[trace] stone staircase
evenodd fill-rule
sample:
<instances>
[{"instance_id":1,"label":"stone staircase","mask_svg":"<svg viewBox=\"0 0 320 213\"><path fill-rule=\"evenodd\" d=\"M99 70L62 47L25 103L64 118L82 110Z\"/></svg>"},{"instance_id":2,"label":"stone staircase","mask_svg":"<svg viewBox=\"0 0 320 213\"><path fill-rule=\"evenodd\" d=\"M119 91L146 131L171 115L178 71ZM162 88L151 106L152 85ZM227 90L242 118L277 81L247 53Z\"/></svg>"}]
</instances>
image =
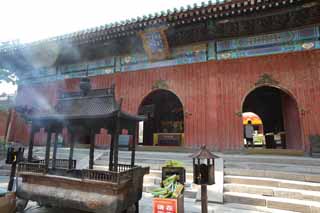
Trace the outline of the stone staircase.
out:
<instances>
[{"instance_id":1,"label":"stone staircase","mask_svg":"<svg viewBox=\"0 0 320 213\"><path fill-rule=\"evenodd\" d=\"M0 163L0 176L9 176L11 171L11 165L8 165L4 163L6 162L2 161Z\"/></svg>"},{"instance_id":2,"label":"stone staircase","mask_svg":"<svg viewBox=\"0 0 320 213\"><path fill-rule=\"evenodd\" d=\"M320 159L315 159L304 157L299 157L260 155L227 155L217 154L224 158L224 201L226 206L235 206L240 209L252 209L264 212L320 212ZM192 161L189 157L190 153L148 152L137 152L136 157L136 165L150 166L150 174L145 176L144 181L144 192L150 192L155 188L159 187L161 179L161 166L168 160L175 159L183 162L187 171L185 197L195 199L199 186L192 184ZM120 152L119 157L120 163L130 163L130 152ZM96 165L105 165L108 161L108 153L106 153L95 162Z\"/></svg>"},{"instance_id":3,"label":"stone staircase","mask_svg":"<svg viewBox=\"0 0 320 213\"><path fill-rule=\"evenodd\" d=\"M161 169L162 165L164 165L166 161L173 159L178 160L183 162L186 169L185 197L195 199L199 186L193 184L192 165L192 160L187 157L191 154L187 153L174 153L174 157L172 153L166 153L160 152L154 153L144 152L137 152L136 157L136 164L142 166L150 166L150 174L144 176L144 184L143 191L149 193L156 188L160 187L161 177ZM127 164L131 162L131 152L122 151L119 155L119 163L127 163ZM95 161L95 166L98 167L100 166L105 167L107 162L109 161L109 154L105 153L102 157Z\"/></svg>"},{"instance_id":4,"label":"stone staircase","mask_svg":"<svg viewBox=\"0 0 320 213\"><path fill-rule=\"evenodd\" d=\"M299 212L320 212L320 160L308 158L300 157L261 156L239 156L235 157L230 156L225 157L224 198L224 203L235 203L258 206L269 208Z\"/></svg>"}]
</instances>

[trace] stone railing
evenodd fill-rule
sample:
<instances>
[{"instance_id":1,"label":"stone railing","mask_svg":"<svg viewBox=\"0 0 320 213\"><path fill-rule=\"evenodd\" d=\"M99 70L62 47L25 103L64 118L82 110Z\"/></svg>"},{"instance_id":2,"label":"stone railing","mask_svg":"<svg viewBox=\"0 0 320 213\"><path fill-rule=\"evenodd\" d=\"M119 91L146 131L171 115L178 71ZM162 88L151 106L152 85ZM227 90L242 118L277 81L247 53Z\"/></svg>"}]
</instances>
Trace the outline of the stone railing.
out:
<instances>
[{"instance_id":1,"label":"stone railing","mask_svg":"<svg viewBox=\"0 0 320 213\"><path fill-rule=\"evenodd\" d=\"M105 181L117 183L117 179L118 173L109 171L90 170L82 170L82 178L85 179L101 181Z\"/></svg>"},{"instance_id":2,"label":"stone railing","mask_svg":"<svg viewBox=\"0 0 320 213\"><path fill-rule=\"evenodd\" d=\"M34 163L24 162L20 162L18 165L18 172L39 173L45 173L45 165L40 163Z\"/></svg>"},{"instance_id":3,"label":"stone railing","mask_svg":"<svg viewBox=\"0 0 320 213\"><path fill-rule=\"evenodd\" d=\"M69 160L67 159L56 159L55 167L58 168L69 168ZM76 160L72 160L72 165L71 169L75 169L76 167ZM53 161L51 158L49 161L49 167L53 168L52 167L52 163ZM40 160L39 163L41 164L45 164L45 160Z\"/></svg>"},{"instance_id":4,"label":"stone railing","mask_svg":"<svg viewBox=\"0 0 320 213\"><path fill-rule=\"evenodd\" d=\"M117 171L120 172L126 171L131 169L135 167L130 166L132 165L126 164L118 164L118 168Z\"/></svg>"},{"instance_id":5,"label":"stone railing","mask_svg":"<svg viewBox=\"0 0 320 213\"><path fill-rule=\"evenodd\" d=\"M89 170L82 170L82 178L85 179L101 181L106 181L115 183L119 183L118 184L126 180L128 180L132 178L133 171L138 167L132 167L129 165L119 164L118 167L118 172L113 171L109 171Z\"/></svg>"},{"instance_id":6,"label":"stone railing","mask_svg":"<svg viewBox=\"0 0 320 213\"><path fill-rule=\"evenodd\" d=\"M105 171L88 169L80 170L71 170L74 172L72 177L83 179L115 183L119 184L125 181L132 179L134 171L141 168L139 167L123 164L118 164L118 171ZM23 173L38 173L45 174L47 173L62 176L66 175L65 173L61 173L61 169L67 169L69 164L68 160L61 159L57 159L56 166L57 170L53 170L49 168L47 170L44 163L44 160L40 160L40 161L36 163L24 162L20 162L18 165L18 172ZM73 160L73 169L76 165L76 160ZM50 160L49 167L51 166L53 160ZM62 170L65 171L67 170Z\"/></svg>"}]
</instances>

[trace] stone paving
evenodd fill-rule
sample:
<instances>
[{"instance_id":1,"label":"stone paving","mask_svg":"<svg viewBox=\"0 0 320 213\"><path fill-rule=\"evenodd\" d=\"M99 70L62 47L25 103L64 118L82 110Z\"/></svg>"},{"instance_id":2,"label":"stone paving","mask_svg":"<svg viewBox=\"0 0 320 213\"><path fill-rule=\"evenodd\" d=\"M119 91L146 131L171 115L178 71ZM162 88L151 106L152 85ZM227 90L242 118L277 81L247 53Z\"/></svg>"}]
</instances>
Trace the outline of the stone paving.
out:
<instances>
[{"instance_id":1,"label":"stone paving","mask_svg":"<svg viewBox=\"0 0 320 213\"><path fill-rule=\"evenodd\" d=\"M69 209L49 208L39 207L36 202L30 202L27 207L25 213L86 213L76 210ZM259 213L259 211L247 210L243 210L216 204L209 204L208 211L208 213ZM143 197L139 204L139 211L142 213L152 213L152 196L148 193L143 193ZM185 199L185 213L200 213L201 211L200 207L200 203L196 203L194 200L190 199Z\"/></svg>"},{"instance_id":2,"label":"stone paving","mask_svg":"<svg viewBox=\"0 0 320 213\"><path fill-rule=\"evenodd\" d=\"M227 212L236 213L252 213L265 212L258 209L247 210L249 209L239 209L239 208L226 205L216 204L209 204L209 213L214 213L212 212L219 213ZM29 202L29 203L25 212L28 213L76 213L81 211L68 209L51 208L39 207L36 202ZM82 149L78 148L80 149L75 149L74 153L74 157L77 161L77 168L85 168L88 166L88 162L89 150L87 149ZM143 193L143 197L140 203L139 208L140 212L145 213L152 213L152 197L150 193ZM197 213L201 212L200 207L200 203L195 202L195 199L191 199L185 198L185 213ZM59 148L57 158L68 159L69 152L69 148ZM37 157L44 158L44 147L36 147L34 150L34 155L39 156ZM8 178L7 176L3 176L2 177L0 173L0 188L7 188ZM95 150L95 159L96 159L105 154L106 150ZM2 160L0 163L4 163Z\"/></svg>"}]
</instances>

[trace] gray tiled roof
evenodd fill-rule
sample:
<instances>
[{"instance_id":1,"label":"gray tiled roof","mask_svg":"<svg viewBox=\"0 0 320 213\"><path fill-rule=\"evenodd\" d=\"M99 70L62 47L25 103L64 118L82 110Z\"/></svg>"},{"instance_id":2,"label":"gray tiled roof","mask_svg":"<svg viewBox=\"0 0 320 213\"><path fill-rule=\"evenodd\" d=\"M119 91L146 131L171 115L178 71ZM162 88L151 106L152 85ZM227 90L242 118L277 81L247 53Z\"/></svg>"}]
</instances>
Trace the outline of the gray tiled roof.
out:
<instances>
[{"instance_id":1,"label":"gray tiled roof","mask_svg":"<svg viewBox=\"0 0 320 213\"><path fill-rule=\"evenodd\" d=\"M169 25L184 19L189 19L190 17L194 20L198 20L207 19L208 17L215 18L227 17L238 14L242 9L245 11L251 11L260 10L261 5L277 6L281 3L283 4L288 2L288 0L281 0L267 1L267 2L260 0L219 0L213 1L209 1L198 4L188 5L185 7L175 8L161 11L153 14L145 15L134 18L90 28L42 40L36 41L32 43L13 46L10 48L0 49L0 54L3 54L14 51L18 49L33 46L44 45L52 42L63 41L82 42L86 43L89 41L93 41L106 40L132 34L148 26L156 26L160 24ZM292 0L289 2L296 1L300 1L298 0Z\"/></svg>"},{"instance_id":2,"label":"gray tiled roof","mask_svg":"<svg viewBox=\"0 0 320 213\"><path fill-rule=\"evenodd\" d=\"M102 89L98 90L91 90L86 96L82 96L81 93L65 93L63 97L59 99L55 107L51 112L41 113L37 113L32 116L34 120L67 120L78 119L101 118L108 118L114 116L120 109L119 105L116 101L114 96L112 92L108 91L108 89ZM132 120L143 120L144 118L140 116L131 115L120 111L120 117Z\"/></svg>"}]
</instances>

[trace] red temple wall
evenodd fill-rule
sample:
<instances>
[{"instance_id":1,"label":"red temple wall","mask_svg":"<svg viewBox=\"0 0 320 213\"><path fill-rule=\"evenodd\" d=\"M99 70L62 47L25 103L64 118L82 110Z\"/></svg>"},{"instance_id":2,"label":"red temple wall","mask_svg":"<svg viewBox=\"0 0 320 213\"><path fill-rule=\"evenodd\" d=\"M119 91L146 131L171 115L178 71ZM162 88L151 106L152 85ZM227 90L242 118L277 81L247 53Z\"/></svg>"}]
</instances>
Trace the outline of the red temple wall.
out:
<instances>
[{"instance_id":1,"label":"red temple wall","mask_svg":"<svg viewBox=\"0 0 320 213\"><path fill-rule=\"evenodd\" d=\"M242 102L247 94L255 88L255 84L263 74L270 74L274 80L279 82L278 86L289 92L297 100L301 125L302 138L304 150L309 150L308 135L316 133L320 135L320 51L308 51L285 54L229 60L213 61L186 65L182 65L138 71L117 73L110 75L92 77L93 88L102 88L109 87L114 80L116 87L116 94L117 98L123 97L123 110L136 114L143 98L151 92L154 84L158 80L165 80L170 91L174 92L180 99L184 107L185 117L185 145L191 147L206 144L211 148L222 150L230 150L239 149L242 145L242 135L243 131L242 120L237 114L242 111ZM49 84L34 86L21 86L18 93L18 102L28 104L38 103L47 106L54 105L58 88L70 91L77 90L79 79L70 79ZM14 132L14 140L28 138L26 130ZM105 133L99 135L99 144L103 142ZM300 137L298 133L292 137ZM19 122L15 122L17 127Z\"/></svg>"},{"instance_id":2,"label":"red temple wall","mask_svg":"<svg viewBox=\"0 0 320 213\"><path fill-rule=\"evenodd\" d=\"M286 134L287 148L292 149L304 149L303 144L300 143L301 135L301 131L296 131L301 129L299 111L297 108L297 104L293 98L292 99L289 95L285 95L282 97L283 109L284 127Z\"/></svg>"},{"instance_id":3,"label":"red temple wall","mask_svg":"<svg viewBox=\"0 0 320 213\"><path fill-rule=\"evenodd\" d=\"M6 129L7 127L7 123L9 115L9 112L7 111L0 111L0 138L3 139L5 138Z\"/></svg>"}]
</instances>

